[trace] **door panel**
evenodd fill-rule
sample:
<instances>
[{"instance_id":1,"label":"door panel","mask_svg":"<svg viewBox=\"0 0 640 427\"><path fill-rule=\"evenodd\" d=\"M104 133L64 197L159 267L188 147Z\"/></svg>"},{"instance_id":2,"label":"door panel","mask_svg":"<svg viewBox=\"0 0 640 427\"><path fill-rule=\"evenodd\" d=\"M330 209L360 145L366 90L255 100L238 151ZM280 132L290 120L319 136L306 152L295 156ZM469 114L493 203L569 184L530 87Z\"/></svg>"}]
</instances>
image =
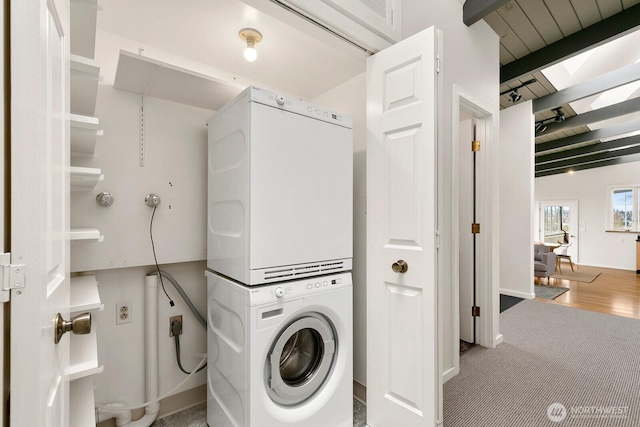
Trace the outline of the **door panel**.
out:
<instances>
[{"instance_id":1,"label":"door panel","mask_svg":"<svg viewBox=\"0 0 640 427\"><path fill-rule=\"evenodd\" d=\"M69 142L68 47L69 3L62 0L40 0L27 2L11 0L11 72L12 76L11 127L11 249L13 264L24 264L24 288L13 290L11 296L11 425L22 426L32 425L57 427L68 426L68 382L64 376L69 363L69 337L65 336L57 346L54 342L54 323L58 311L68 320L69 311L68 244L68 174Z\"/></svg>"},{"instance_id":2,"label":"door panel","mask_svg":"<svg viewBox=\"0 0 640 427\"><path fill-rule=\"evenodd\" d=\"M430 28L374 55L367 63L367 275L368 279L367 356L367 421L371 427L396 425L406 427L435 425L441 387L438 371L436 284L436 161L436 29ZM397 272L391 266L401 259L409 266L406 272Z\"/></svg>"},{"instance_id":3,"label":"door panel","mask_svg":"<svg viewBox=\"0 0 640 427\"><path fill-rule=\"evenodd\" d=\"M460 145L459 168L460 197L459 204L459 239L460 243L459 256L459 303L460 339L470 343L474 342L474 323L471 310L473 303L473 291L474 269L473 236L470 225L474 222L473 217L473 153L471 149L471 142L473 138L473 120L460 121L459 128L459 141Z\"/></svg>"}]
</instances>

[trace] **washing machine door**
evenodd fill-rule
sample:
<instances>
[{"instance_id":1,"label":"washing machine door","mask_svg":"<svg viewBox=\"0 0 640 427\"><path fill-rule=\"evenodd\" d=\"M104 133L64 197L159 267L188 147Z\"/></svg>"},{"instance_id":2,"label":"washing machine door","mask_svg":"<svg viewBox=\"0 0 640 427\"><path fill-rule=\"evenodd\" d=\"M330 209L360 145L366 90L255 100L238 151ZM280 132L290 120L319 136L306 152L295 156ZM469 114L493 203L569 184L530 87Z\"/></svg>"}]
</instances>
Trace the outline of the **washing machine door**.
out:
<instances>
[{"instance_id":1,"label":"washing machine door","mask_svg":"<svg viewBox=\"0 0 640 427\"><path fill-rule=\"evenodd\" d=\"M334 330L326 318L316 313L309 313L288 325L278 336L267 359L267 391L272 400L282 405L288 406L298 404L308 399L321 389L326 382L332 370L337 348Z\"/></svg>"}]
</instances>

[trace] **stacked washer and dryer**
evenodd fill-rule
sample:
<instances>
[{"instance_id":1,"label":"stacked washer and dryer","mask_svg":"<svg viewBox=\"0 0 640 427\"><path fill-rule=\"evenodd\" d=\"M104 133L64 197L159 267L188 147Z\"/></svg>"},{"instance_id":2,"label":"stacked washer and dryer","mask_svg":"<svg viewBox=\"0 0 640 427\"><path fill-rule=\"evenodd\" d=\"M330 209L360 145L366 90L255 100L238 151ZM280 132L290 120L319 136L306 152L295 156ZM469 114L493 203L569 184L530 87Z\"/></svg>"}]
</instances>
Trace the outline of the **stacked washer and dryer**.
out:
<instances>
[{"instance_id":1,"label":"stacked washer and dryer","mask_svg":"<svg viewBox=\"0 0 640 427\"><path fill-rule=\"evenodd\" d=\"M352 425L352 252L352 126L350 118L329 110L254 87L249 87L208 119L208 258L207 262L208 302L208 393L207 420L210 427L278 427L289 426L322 427L346 427Z\"/></svg>"}]
</instances>

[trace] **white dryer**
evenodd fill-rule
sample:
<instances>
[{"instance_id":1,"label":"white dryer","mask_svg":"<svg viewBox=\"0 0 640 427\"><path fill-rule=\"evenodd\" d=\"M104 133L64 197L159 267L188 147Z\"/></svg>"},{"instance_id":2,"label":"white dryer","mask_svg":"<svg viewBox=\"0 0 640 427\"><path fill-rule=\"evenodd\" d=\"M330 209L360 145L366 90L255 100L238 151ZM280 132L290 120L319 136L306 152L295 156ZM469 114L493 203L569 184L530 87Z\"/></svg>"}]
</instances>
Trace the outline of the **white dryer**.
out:
<instances>
[{"instance_id":1,"label":"white dryer","mask_svg":"<svg viewBox=\"0 0 640 427\"><path fill-rule=\"evenodd\" d=\"M352 395L352 284L350 272L269 285L248 287L207 271L208 291L208 391L207 422L213 427L351 427L353 423Z\"/></svg>"},{"instance_id":2,"label":"white dryer","mask_svg":"<svg viewBox=\"0 0 640 427\"><path fill-rule=\"evenodd\" d=\"M353 139L351 118L334 111L255 87L249 87L214 114L208 121L208 218L207 265L209 269L251 286L352 270L353 202Z\"/></svg>"}]
</instances>

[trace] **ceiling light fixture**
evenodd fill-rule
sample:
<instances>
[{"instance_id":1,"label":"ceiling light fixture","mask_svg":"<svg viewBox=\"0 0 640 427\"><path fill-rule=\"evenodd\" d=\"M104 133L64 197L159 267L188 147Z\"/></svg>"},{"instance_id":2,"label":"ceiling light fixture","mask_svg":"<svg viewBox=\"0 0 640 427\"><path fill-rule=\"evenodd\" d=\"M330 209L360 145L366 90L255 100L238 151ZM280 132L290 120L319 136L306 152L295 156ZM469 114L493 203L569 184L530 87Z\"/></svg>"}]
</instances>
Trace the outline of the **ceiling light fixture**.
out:
<instances>
[{"instance_id":1,"label":"ceiling light fixture","mask_svg":"<svg viewBox=\"0 0 640 427\"><path fill-rule=\"evenodd\" d=\"M500 93L500 97L501 96L508 94L510 98L511 102L515 103L522 99L522 95L518 92L519 89L524 87L530 84L537 82L537 80L535 79L531 79L529 80L524 82L518 86L509 89L505 91Z\"/></svg>"},{"instance_id":2,"label":"ceiling light fixture","mask_svg":"<svg viewBox=\"0 0 640 427\"><path fill-rule=\"evenodd\" d=\"M536 133L541 134L545 132L547 128L547 123L554 122L561 122L565 121L565 114L562 112L561 107L552 109L556 116L541 120L535 122L535 129Z\"/></svg>"},{"instance_id":3,"label":"ceiling light fixture","mask_svg":"<svg viewBox=\"0 0 640 427\"><path fill-rule=\"evenodd\" d=\"M561 111L561 107L557 107L559 108L555 108L551 110L554 111L556 115L555 114L554 120L557 122L561 122L565 120L565 114Z\"/></svg>"},{"instance_id":4,"label":"ceiling light fixture","mask_svg":"<svg viewBox=\"0 0 640 427\"><path fill-rule=\"evenodd\" d=\"M255 48L255 45L262 40L262 34L258 31L254 29L250 28L245 28L239 31L239 37L246 43L246 47L244 51L244 56L247 61L252 62L256 60L257 56L257 52Z\"/></svg>"},{"instance_id":5,"label":"ceiling light fixture","mask_svg":"<svg viewBox=\"0 0 640 427\"><path fill-rule=\"evenodd\" d=\"M514 90L509 93L509 97L510 97L512 102L514 103L518 101L522 98L522 95L518 92L517 88L516 90Z\"/></svg>"}]
</instances>

